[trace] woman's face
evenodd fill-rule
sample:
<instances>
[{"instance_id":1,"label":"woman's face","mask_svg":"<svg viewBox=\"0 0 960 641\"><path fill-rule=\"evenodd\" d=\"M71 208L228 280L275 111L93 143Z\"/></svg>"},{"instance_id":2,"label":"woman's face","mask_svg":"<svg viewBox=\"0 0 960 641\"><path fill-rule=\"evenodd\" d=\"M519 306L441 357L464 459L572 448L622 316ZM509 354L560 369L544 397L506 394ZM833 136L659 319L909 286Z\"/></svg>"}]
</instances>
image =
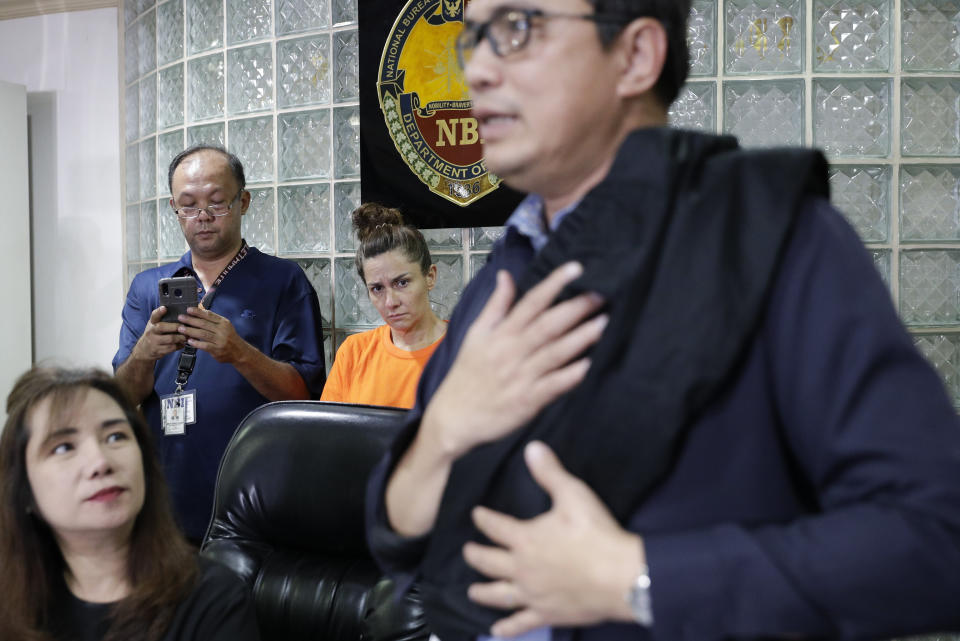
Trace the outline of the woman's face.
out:
<instances>
[{"instance_id":1,"label":"woman's face","mask_svg":"<svg viewBox=\"0 0 960 641\"><path fill-rule=\"evenodd\" d=\"M99 534L128 536L144 502L145 488L141 451L132 428L120 406L107 394L92 388L78 390L58 416L51 416L51 397L44 398L27 412L26 424L30 434L26 449L26 470L38 514L51 528L59 541Z\"/></svg>"},{"instance_id":2,"label":"woman's face","mask_svg":"<svg viewBox=\"0 0 960 641\"><path fill-rule=\"evenodd\" d=\"M429 292L435 285L437 268L432 264L427 274L423 274L419 264L409 260L401 250L393 250L364 260L363 266L369 298L385 322L394 330L403 331L414 329L433 314L429 302Z\"/></svg>"}]
</instances>

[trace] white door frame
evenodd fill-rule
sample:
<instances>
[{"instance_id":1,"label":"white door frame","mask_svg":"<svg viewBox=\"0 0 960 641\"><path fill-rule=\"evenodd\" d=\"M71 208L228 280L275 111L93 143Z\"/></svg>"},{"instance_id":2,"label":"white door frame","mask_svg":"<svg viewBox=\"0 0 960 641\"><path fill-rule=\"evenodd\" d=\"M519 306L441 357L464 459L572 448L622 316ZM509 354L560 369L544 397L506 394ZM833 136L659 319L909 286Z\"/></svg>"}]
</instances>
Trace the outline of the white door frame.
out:
<instances>
[{"instance_id":1,"label":"white door frame","mask_svg":"<svg viewBox=\"0 0 960 641\"><path fill-rule=\"evenodd\" d=\"M0 182L0 299L4 303L0 308L0 413L5 417L6 398L16 378L31 366L33 358L31 283L31 250L26 86L0 81Z\"/></svg>"}]
</instances>

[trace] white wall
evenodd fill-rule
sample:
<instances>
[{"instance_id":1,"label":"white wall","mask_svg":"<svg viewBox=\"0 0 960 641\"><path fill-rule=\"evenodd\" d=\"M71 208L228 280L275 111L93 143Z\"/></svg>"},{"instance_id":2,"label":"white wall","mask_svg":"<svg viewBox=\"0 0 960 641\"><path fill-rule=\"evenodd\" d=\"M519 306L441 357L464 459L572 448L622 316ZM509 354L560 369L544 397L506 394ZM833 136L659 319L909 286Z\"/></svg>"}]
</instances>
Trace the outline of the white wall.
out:
<instances>
[{"instance_id":1,"label":"white wall","mask_svg":"<svg viewBox=\"0 0 960 641\"><path fill-rule=\"evenodd\" d=\"M118 20L116 8L111 8L0 21L0 79L27 86L31 123L31 148L32 158L34 331L36 360L70 365L97 365L107 368L116 348L123 291L122 201L120 183Z\"/></svg>"},{"instance_id":2,"label":"white wall","mask_svg":"<svg viewBox=\"0 0 960 641\"><path fill-rule=\"evenodd\" d=\"M0 271L0 280L3 284L3 310L0 314L0 411L0 416L5 416L4 401L16 377L31 363L30 247L27 136L27 102L25 86L0 82L0 188L3 197L3 205L0 209Z\"/></svg>"}]
</instances>

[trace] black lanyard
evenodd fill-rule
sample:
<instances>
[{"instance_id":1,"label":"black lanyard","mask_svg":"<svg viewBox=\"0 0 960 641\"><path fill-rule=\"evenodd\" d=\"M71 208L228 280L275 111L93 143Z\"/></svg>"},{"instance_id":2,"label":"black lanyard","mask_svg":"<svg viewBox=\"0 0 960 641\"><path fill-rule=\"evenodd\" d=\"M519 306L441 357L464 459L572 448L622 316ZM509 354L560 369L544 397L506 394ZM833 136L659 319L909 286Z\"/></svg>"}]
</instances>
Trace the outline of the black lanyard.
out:
<instances>
[{"instance_id":1,"label":"black lanyard","mask_svg":"<svg viewBox=\"0 0 960 641\"><path fill-rule=\"evenodd\" d=\"M238 252L214 281L199 305L203 309L210 309L218 288L229 272L233 270L248 254L248 246L244 239ZM197 348L186 344L179 357L176 381L177 388L175 393L181 393L193 371L196 360ZM183 275L182 272L192 273L187 267L182 267L175 275Z\"/></svg>"}]
</instances>

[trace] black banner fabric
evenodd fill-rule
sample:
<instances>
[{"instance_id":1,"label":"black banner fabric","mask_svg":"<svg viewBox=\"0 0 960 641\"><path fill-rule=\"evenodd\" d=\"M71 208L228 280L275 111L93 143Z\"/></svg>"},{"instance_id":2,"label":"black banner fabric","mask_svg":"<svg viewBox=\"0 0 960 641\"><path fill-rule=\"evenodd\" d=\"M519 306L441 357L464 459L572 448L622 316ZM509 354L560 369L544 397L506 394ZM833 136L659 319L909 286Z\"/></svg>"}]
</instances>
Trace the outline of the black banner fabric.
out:
<instances>
[{"instance_id":1,"label":"black banner fabric","mask_svg":"<svg viewBox=\"0 0 960 641\"><path fill-rule=\"evenodd\" d=\"M472 118L466 86L456 60L454 41L463 21L464 0L364 0L359 3L361 196L363 202L377 202L400 209L407 221L421 228L501 226L523 196L486 171L476 120Z\"/></svg>"}]
</instances>

